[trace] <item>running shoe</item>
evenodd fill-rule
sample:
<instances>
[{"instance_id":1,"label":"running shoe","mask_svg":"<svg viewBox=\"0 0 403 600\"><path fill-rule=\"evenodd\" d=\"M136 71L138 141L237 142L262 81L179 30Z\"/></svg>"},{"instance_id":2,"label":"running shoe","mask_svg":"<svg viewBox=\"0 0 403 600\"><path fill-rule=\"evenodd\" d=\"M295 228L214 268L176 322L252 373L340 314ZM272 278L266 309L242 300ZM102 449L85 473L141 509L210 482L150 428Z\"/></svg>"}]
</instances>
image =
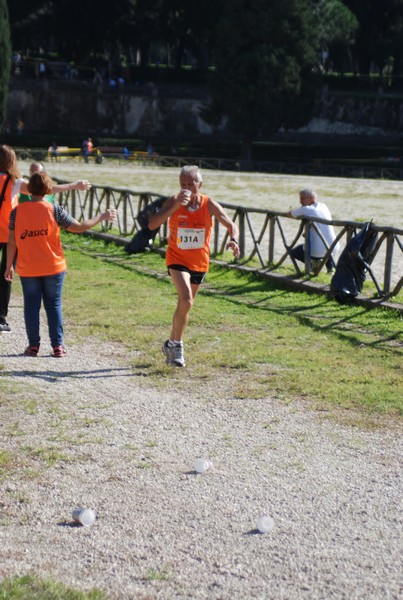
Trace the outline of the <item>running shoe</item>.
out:
<instances>
[{"instance_id":1,"label":"running shoe","mask_svg":"<svg viewBox=\"0 0 403 600\"><path fill-rule=\"evenodd\" d=\"M166 358L166 364L171 364L173 360L174 356L173 353L173 349L174 348L169 345L169 340L166 340L163 345L162 347L162 351L164 354Z\"/></svg>"},{"instance_id":2,"label":"running shoe","mask_svg":"<svg viewBox=\"0 0 403 600\"><path fill-rule=\"evenodd\" d=\"M53 348L53 356L58 358L66 356L67 353L66 350L63 345L61 345Z\"/></svg>"},{"instance_id":3,"label":"running shoe","mask_svg":"<svg viewBox=\"0 0 403 600\"><path fill-rule=\"evenodd\" d=\"M183 344L175 344L172 350L173 350L173 357L172 364L179 367L184 367L185 365L184 352Z\"/></svg>"},{"instance_id":4,"label":"running shoe","mask_svg":"<svg viewBox=\"0 0 403 600\"><path fill-rule=\"evenodd\" d=\"M37 357L39 350L39 344L38 346L34 345L28 345L24 352L24 356Z\"/></svg>"},{"instance_id":5,"label":"running shoe","mask_svg":"<svg viewBox=\"0 0 403 600\"><path fill-rule=\"evenodd\" d=\"M7 322L3 321L5 322L0 322L0 332L7 332L5 333L11 332L11 329Z\"/></svg>"}]
</instances>

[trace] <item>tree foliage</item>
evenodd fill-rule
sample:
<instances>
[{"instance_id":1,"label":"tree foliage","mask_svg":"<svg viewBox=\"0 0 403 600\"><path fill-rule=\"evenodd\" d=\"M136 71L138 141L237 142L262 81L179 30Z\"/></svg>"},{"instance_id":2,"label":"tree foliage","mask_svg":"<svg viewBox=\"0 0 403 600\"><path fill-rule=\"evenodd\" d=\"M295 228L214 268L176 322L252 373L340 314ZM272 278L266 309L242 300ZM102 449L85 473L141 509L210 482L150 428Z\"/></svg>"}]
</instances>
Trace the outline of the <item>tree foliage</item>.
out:
<instances>
[{"instance_id":1,"label":"tree foliage","mask_svg":"<svg viewBox=\"0 0 403 600\"><path fill-rule=\"evenodd\" d=\"M314 8L314 12L317 20L316 34L322 43L327 45L336 42L340 42L344 44L350 44L354 43L356 34L359 28L359 23L356 15L347 8L343 3L338 0L319 0Z\"/></svg>"},{"instance_id":2,"label":"tree foliage","mask_svg":"<svg viewBox=\"0 0 403 600\"><path fill-rule=\"evenodd\" d=\"M4 121L6 104L8 92L11 63L11 46L9 21L8 8L6 0L0 0L0 127Z\"/></svg>"},{"instance_id":3,"label":"tree foliage","mask_svg":"<svg viewBox=\"0 0 403 600\"><path fill-rule=\"evenodd\" d=\"M345 4L356 17L359 23L359 28L356 36L354 53L358 72L363 73L368 73L371 65L380 68L384 65L389 56L393 56L396 61L395 69L397 74L403 67L403 0L347 0L343 0Z\"/></svg>"},{"instance_id":4,"label":"tree foliage","mask_svg":"<svg viewBox=\"0 0 403 600\"><path fill-rule=\"evenodd\" d=\"M294 102L294 115L301 99L305 82L309 77L317 59L318 39L312 32L314 28L311 0L273 0L269 3L264 0L222 0L222 13L224 17L218 22L214 57L215 71L211 87L212 101L203 112L203 116L216 124L223 118L227 119L227 127L241 135L244 143L245 155L248 159L248 143L260 134L271 133L290 120L290 105Z\"/></svg>"},{"instance_id":5,"label":"tree foliage","mask_svg":"<svg viewBox=\"0 0 403 600\"><path fill-rule=\"evenodd\" d=\"M194 66L205 68L213 63L216 43L220 54L223 41L215 26L222 20L241 21L236 27L241 36L250 35L241 25L247 22L249 12L259 11L255 1L240 3L221 0L135 0L118 0L96 3L92 0L8 0L13 48L27 54L36 54L40 49L46 54L50 52L57 54L62 59L84 62L93 54L126 55L133 61L139 57L144 66L152 55L152 49L158 47L162 60L179 68L187 57L192 56ZM311 20L309 47L318 41L332 52L350 53L359 72L368 74L370 62L382 65L388 56L394 56L396 71L403 69L403 0L285 0L283 11L295 13L295 19ZM257 24L267 14L275 14L278 9L278 1L266 0ZM290 39L287 33L285 44Z\"/></svg>"},{"instance_id":6,"label":"tree foliage","mask_svg":"<svg viewBox=\"0 0 403 600\"><path fill-rule=\"evenodd\" d=\"M92 0L14 0L9 0L13 27L13 41L14 47L26 53L28 49L35 54L41 47L46 54L51 50L65 59L85 63L89 56L99 54L115 57L122 54L137 59L137 54L143 67L148 63L151 47L156 44L160 45L176 67L180 67L186 50L190 52L199 66L207 66L207 47L211 42L211 35L217 14L215 0L189 0L185 3L180 0L118 0L96 3Z\"/></svg>"}]
</instances>

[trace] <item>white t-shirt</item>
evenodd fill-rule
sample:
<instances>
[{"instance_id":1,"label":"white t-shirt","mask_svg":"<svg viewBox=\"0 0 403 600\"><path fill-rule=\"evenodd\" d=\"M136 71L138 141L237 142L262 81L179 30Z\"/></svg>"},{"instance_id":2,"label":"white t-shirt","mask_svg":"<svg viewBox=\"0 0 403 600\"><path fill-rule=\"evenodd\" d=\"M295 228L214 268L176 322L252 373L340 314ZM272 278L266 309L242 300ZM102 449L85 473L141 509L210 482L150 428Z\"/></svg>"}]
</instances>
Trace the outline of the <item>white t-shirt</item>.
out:
<instances>
[{"instance_id":1,"label":"white t-shirt","mask_svg":"<svg viewBox=\"0 0 403 600\"><path fill-rule=\"evenodd\" d=\"M20 178L16 179L13 185L12 192L12 196L13 198L18 194L20 193L20 190L22 182L25 182L26 184L26 180L23 178Z\"/></svg>"},{"instance_id":2,"label":"white t-shirt","mask_svg":"<svg viewBox=\"0 0 403 600\"><path fill-rule=\"evenodd\" d=\"M319 218L331 221L332 219L331 213L326 205L320 202L316 202L308 206L302 206L292 210L291 215L296 218L310 217L313 218ZM324 256L327 249L316 231L311 227L310 234L310 252L312 257L320 258ZM315 223L315 225L319 230L329 247L334 240L336 236L332 225L328 225L321 223ZM339 252L340 248L340 244L338 242L332 253L333 256Z\"/></svg>"},{"instance_id":3,"label":"white t-shirt","mask_svg":"<svg viewBox=\"0 0 403 600\"><path fill-rule=\"evenodd\" d=\"M12 198L15 199L16 195L19 194L22 182L26 182L27 181L23 178L19 178L15 180L15 181L12 188ZM5 173L1 172L0 171L0 175L5 175ZM13 207L15 203L13 201Z\"/></svg>"}]
</instances>

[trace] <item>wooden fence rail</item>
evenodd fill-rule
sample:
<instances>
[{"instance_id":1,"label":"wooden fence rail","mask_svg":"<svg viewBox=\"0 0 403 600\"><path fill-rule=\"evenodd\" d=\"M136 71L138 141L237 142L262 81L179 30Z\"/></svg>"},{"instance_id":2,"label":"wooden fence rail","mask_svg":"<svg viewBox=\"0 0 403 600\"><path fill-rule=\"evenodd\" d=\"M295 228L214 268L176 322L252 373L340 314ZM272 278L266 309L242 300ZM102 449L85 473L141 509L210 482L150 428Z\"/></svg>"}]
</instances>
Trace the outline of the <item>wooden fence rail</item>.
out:
<instances>
[{"instance_id":1,"label":"wooden fence rail","mask_svg":"<svg viewBox=\"0 0 403 600\"><path fill-rule=\"evenodd\" d=\"M286 213L223 203L224 207L232 219L238 224L240 232L239 241L241 254L240 262L259 272L274 272L287 264L296 275L309 274L317 275L325 265L337 242L343 247L365 224L361 222L315 219L296 220L287 218ZM103 224L104 232L118 227L120 237L129 240L139 228L136 218L138 212L161 195L151 192L139 192L128 189L105 187L94 185L90 190L83 192L75 190L59 194L59 203L64 207L78 220L90 218L109 208L116 208L118 215L117 224ZM371 267L378 295L382 297L396 296L403 287L403 230L391 227L371 225L378 233L378 239ZM298 243L307 244L311 228L321 235L316 223L332 224L336 232L336 241L329 247L323 239L327 250L326 254L312 270L309 252L305 252L306 260L302 268L290 257L290 250ZM228 236L227 231L215 220L212 237L211 248L213 255L223 254ZM161 245L165 245L167 238L167 223L161 227L158 237Z\"/></svg>"}]
</instances>

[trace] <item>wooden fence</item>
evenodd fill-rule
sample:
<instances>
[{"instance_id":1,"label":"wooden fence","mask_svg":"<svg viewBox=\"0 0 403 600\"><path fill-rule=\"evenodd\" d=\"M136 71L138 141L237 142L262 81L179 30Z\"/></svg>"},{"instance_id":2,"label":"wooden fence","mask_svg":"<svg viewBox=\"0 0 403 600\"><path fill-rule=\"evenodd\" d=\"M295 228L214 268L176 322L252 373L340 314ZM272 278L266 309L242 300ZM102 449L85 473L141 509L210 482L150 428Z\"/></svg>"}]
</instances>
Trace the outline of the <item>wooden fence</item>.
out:
<instances>
[{"instance_id":1,"label":"wooden fence","mask_svg":"<svg viewBox=\"0 0 403 600\"><path fill-rule=\"evenodd\" d=\"M269 273L287 269L287 274L302 275L312 273L309 252L305 252L306 258L305 265L300 265L290 257L290 251L296 244L307 243L310 230L315 229L323 240L327 249L326 254L316 266L312 274L317 275L325 265L336 244L340 242L342 248L363 227L365 223L348 221L313 219L296 220L287 218L286 213L222 203L231 218L238 224L240 232L239 241L241 256L239 262L260 273L264 272ZM102 225L105 232L118 228L121 242L129 241L139 228L136 218L138 212L161 195L150 192L138 192L128 189L94 186L86 192L72 191L61 193L59 197L59 203L78 220L90 218L109 208L116 208L118 213L117 223ZM385 298L398 295L403 286L403 230L392 227L371 225L379 233L371 268L371 275L379 297ZM215 220L211 243L212 256L224 253L228 235L226 230ZM336 239L330 247L326 244L317 227L317 223L333 224L336 232ZM167 224L163 224L157 238L157 244L164 245L167 238Z\"/></svg>"}]
</instances>

